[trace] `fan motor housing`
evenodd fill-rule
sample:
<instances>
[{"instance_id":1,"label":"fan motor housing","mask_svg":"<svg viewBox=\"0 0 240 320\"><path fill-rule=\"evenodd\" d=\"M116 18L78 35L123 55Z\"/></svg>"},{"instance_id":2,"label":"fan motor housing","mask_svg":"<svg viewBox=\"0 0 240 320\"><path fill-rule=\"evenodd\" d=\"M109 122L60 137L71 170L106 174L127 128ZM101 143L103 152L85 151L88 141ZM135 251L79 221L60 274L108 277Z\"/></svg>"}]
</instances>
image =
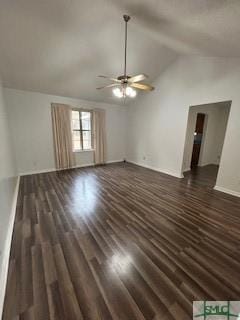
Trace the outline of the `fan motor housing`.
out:
<instances>
[{"instance_id":1,"label":"fan motor housing","mask_svg":"<svg viewBox=\"0 0 240 320\"><path fill-rule=\"evenodd\" d=\"M120 75L122 76L118 76L117 79L122 81L123 83L127 83L129 78L130 78L132 77L128 75L124 76L126 75Z\"/></svg>"},{"instance_id":2,"label":"fan motor housing","mask_svg":"<svg viewBox=\"0 0 240 320\"><path fill-rule=\"evenodd\" d=\"M130 20L130 16L126 14L124 16L123 14L124 21L127 22Z\"/></svg>"}]
</instances>

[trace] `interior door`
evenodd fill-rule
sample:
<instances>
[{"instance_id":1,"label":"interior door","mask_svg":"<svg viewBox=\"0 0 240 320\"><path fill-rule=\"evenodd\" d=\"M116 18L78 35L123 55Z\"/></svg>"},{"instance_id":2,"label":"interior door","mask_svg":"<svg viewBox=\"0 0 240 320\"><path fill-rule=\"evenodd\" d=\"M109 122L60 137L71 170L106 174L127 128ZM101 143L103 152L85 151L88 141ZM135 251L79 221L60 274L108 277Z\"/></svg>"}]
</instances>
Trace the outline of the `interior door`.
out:
<instances>
[{"instance_id":1,"label":"interior door","mask_svg":"<svg viewBox=\"0 0 240 320\"><path fill-rule=\"evenodd\" d=\"M205 118L205 114L198 113L197 116L196 125L194 135L194 139L192 155L191 164L191 168L193 168L197 166L199 161L200 152L202 143L203 131Z\"/></svg>"}]
</instances>

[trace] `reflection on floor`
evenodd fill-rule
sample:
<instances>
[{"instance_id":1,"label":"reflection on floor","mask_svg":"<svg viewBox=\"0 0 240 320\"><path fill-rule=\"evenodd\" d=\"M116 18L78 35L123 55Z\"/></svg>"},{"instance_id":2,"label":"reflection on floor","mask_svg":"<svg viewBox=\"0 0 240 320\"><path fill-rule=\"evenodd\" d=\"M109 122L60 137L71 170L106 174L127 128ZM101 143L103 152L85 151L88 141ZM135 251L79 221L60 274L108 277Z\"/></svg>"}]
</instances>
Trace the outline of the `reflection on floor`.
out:
<instances>
[{"instance_id":1,"label":"reflection on floor","mask_svg":"<svg viewBox=\"0 0 240 320\"><path fill-rule=\"evenodd\" d=\"M212 188L215 186L218 172L219 166L217 165L215 165L211 164L213 165L208 165L201 167L196 167L189 171L184 173L185 180L187 180L189 184L190 183L196 184Z\"/></svg>"},{"instance_id":2,"label":"reflection on floor","mask_svg":"<svg viewBox=\"0 0 240 320\"><path fill-rule=\"evenodd\" d=\"M192 319L192 300L240 300L240 251L240 199L213 190L211 179L206 178L208 168L201 168L196 176L192 173L182 180L133 165L123 163L93 168L77 169L67 171L33 175L21 178L20 187L10 260L7 289L3 320L16 319L80 319L129 320L140 319L169 320Z\"/></svg>"}]
</instances>

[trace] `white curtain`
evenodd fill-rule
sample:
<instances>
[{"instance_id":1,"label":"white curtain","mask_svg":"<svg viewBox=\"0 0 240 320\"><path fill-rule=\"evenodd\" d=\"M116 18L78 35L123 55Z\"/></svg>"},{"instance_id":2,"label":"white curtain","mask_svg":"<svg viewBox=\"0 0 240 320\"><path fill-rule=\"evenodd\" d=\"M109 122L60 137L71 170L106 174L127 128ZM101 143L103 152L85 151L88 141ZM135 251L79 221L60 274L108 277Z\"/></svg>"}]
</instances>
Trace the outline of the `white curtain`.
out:
<instances>
[{"instance_id":1,"label":"white curtain","mask_svg":"<svg viewBox=\"0 0 240 320\"><path fill-rule=\"evenodd\" d=\"M71 120L71 107L63 104L56 104L52 103L51 105L52 121L53 131L54 147L55 155L56 169L66 169L75 166L75 157L73 152L72 143Z\"/></svg>"},{"instance_id":2,"label":"white curtain","mask_svg":"<svg viewBox=\"0 0 240 320\"><path fill-rule=\"evenodd\" d=\"M93 110L93 138L94 156L94 160L95 164L104 164L106 161L106 139L105 118L105 110L101 109L97 109Z\"/></svg>"}]
</instances>

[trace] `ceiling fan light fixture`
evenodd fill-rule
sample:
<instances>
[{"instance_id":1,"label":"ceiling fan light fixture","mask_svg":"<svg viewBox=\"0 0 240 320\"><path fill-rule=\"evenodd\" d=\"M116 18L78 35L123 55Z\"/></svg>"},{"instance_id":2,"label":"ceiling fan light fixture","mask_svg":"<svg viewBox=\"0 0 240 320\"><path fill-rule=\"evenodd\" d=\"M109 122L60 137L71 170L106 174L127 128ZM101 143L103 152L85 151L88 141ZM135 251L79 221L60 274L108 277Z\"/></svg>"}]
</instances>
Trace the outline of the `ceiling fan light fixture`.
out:
<instances>
[{"instance_id":1,"label":"ceiling fan light fixture","mask_svg":"<svg viewBox=\"0 0 240 320\"><path fill-rule=\"evenodd\" d=\"M113 91L113 93L116 97L121 98L123 97L123 90L122 90L119 88L114 88Z\"/></svg>"},{"instance_id":2,"label":"ceiling fan light fixture","mask_svg":"<svg viewBox=\"0 0 240 320\"><path fill-rule=\"evenodd\" d=\"M135 91L137 90L135 90L129 86L126 86L128 87L114 88L113 91L114 96L118 97L119 98L128 97L132 98L136 97L137 92Z\"/></svg>"},{"instance_id":3,"label":"ceiling fan light fixture","mask_svg":"<svg viewBox=\"0 0 240 320\"><path fill-rule=\"evenodd\" d=\"M133 98L136 97L136 89L135 91L132 87L128 86L126 89L126 96Z\"/></svg>"}]
</instances>

